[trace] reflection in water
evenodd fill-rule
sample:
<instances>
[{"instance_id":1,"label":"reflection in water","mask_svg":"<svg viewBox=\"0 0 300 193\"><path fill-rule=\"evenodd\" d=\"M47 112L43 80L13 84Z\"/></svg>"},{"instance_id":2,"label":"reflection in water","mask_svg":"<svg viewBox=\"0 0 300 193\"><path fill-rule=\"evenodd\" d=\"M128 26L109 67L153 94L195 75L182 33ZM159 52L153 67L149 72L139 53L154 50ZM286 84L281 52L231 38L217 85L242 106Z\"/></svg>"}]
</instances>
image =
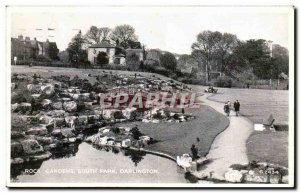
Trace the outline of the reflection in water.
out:
<instances>
[{"instance_id":1,"label":"reflection in water","mask_svg":"<svg viewBox=\"0 0 300 193\"><path fill-rule=\"evenodd\" d=\"M92 145L86 143L82 143L66 148L72 152L66 154L67 150L60 154L56 152L54 158L40 162L29 163L20 168L13 168L16 170L12 174L12 181L16 182L33 183L37 182L52 183L185 183L187 182L182 173L178 173L176 163L165 158L149 154L117 148L109 147L97 147L93 148ZM39 169L39 171L33 175L29 175L26 173L19 171L24 171L24 169L35 169Z\"/></svg>"},{"instance_id":2,"label":"reflection in water","mask_svg":"<svg viewBox=\"0 0 300 193\"><path fill-rule=\"evenodd\" d=\"M52 159L68 158L74 156L75 156L78 151L78 149L79 143L75 143L73 144L66 144L59 148L58 148L51 150L52 155Z\"/></svg>"}]
</instances>

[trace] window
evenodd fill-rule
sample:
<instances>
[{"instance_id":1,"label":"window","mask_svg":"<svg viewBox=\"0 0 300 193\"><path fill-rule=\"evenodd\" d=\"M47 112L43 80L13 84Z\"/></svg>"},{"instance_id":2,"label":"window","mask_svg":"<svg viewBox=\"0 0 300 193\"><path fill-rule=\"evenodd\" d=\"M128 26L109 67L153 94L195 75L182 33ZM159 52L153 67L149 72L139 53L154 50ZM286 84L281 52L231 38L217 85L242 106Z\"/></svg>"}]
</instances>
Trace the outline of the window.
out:
<instances>
[{"instance_id":1,"label":"window","mask_svg":"<svg viewBox=\"0 0 300 193\"><path fill-rule=\"evenodd\" d=\"M109 54L110 48L107 48L106 51L107 54Z\"/></svg>"}]
</instances>

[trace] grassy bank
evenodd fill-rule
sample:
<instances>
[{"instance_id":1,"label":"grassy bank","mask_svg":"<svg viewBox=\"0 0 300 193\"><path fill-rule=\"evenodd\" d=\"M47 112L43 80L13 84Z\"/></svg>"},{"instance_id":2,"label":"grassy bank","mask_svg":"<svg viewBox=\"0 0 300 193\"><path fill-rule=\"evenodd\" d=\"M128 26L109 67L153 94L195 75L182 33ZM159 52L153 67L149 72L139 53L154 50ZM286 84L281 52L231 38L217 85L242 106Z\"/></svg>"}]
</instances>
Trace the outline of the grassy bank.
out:
<instances>
[{"instance_id":1,"label":"grassy bank","mask_svg":"<svg viewBox=\"0 0 300 193\"><path fill-rule=\"evenodd\" d=\"M251 161L268 162L281 165L287 167L288 167L288 132L284 131L277 132L267 131L254 131L248 139L247 142L247 154L250 162Z\"/></svg>"},{"instance_id":2,"label":"grassy bank","mask_svg":"<svg viewBox=\"0 0 300 193\"><path fill-rule=\"evenodd\" d=\"M199 109L189 110L185 111L188 113L192 113L196 118L192 120L187 122L177 123L173 122L169 123L147 123L141 122L123 123L117 125L119 126L125 126L132 127L135 125L137 125L141 132L152 137L158 141L158 142L149 146L149 149L166 153L175 157L178 155L181 155L185 153L191 153L190 150L192 144L194 144L198 147L200 155L202 156L206 155L209 151L212 143L216 136L225 129L229 125L229 120L224 116L217 112L209 106L202 105ZM197 136L200 140L199 144L197 141Z\"/></svg>"}]
</instances>

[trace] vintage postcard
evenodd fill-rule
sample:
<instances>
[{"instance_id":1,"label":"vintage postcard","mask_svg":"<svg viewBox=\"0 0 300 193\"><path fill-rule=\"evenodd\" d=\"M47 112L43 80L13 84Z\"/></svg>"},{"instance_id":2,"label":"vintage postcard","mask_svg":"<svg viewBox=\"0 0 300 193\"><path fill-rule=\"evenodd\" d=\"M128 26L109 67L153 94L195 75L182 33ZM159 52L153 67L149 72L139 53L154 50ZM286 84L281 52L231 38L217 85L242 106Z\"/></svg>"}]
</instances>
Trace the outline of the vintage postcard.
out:
<instances>
[{"instance_id":1,"label":"vintage postcard","mask_svg":"<svg viewBox=\"0 0 300 193\"><path fill-rule=\"evenodd\" d=\"M294 188L295 171L294 74L294 6L248 7L238 6L234 7L170 6L6 6L7 40L7 114L7 187L194 187L272 187Z\"/></svg>"}]
</instances>

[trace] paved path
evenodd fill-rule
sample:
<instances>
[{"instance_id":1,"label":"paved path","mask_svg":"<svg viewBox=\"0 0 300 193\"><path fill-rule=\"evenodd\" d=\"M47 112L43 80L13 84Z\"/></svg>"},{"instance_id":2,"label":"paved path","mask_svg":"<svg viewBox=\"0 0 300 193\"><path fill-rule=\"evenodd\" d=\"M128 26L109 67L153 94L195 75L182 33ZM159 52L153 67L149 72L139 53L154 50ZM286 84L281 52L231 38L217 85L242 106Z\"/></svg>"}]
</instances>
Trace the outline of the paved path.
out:
<instances>
[{"instance_id":1,"label":"paved path","mask_svg":"<svg viewBox=\"0 0 300 193\"><path fill-rule=\"evenodd\" d=\"M232 111L229 117L230 125L225 130L216 137L207 156L207 158L211 160L211 162L203 167L202 169L194 174L201 177L201 173L208 173L212 172L212 178L220 179L220 180L224 179L224 174L232 164L240 164L249 163L246 150L246 142L249 136L253 130L253 123L248 119L244 117L240 116L236 117L234 111ZM225 115L223 108L224 104L217 102L208 100L207 97L211 94L206 94L202 96L201 95L200 100L213 108L217 111Z\"/></svg>"}]
</instances>

